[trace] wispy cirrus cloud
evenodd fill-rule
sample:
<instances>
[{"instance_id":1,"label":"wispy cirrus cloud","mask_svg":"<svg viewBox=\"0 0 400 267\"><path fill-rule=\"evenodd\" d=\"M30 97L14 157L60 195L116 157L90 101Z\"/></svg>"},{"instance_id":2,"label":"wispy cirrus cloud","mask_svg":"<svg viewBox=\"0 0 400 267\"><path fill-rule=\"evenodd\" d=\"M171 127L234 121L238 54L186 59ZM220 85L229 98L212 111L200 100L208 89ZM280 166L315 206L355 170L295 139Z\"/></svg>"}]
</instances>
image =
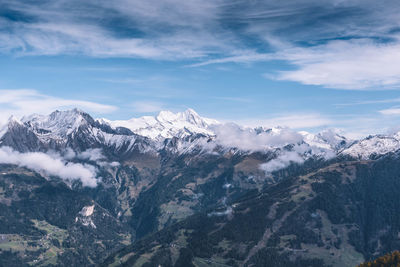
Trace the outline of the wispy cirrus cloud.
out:
<instances>
[{"instance_id":1,"label":"wispy cirrus cloud","mask_svg":"<svg viewBox=\"0 0 400 267\"><path fill-rule=\"evenodd\" d=\"M285 80L294 81L309 85L317 85L331 88L360 90L363 89L369 90L396 89L400 88L400 43L394 42L386 43L382 43L365 39L360 40L332 41L327 44L304 48L296 48L281 52L278 56L298 67L294 70L280 72L276 77L278 80Z\"/></svg>"},{"instance_id":2,"label":"wispy cirrus cloud","mask_svg":"<svg viewBox=\"0 0 400 267\"><path fill-rule=\"evenodd\" d=\"M379 111L379 113L383 114L384 115L400 115L400 109L399 107L395 107L395 108L384 109Z\"/></svg>"},{"instance_id":3,"label":"wispy cirrus cloud","mask_svg":"<svg viewBox=\"0 0 400 267\"><path fill-rule=\"evenodd\" d=\"M233 63L246 63L263 62L275 60L284 61L294 66L295 70L281 71L277 73L265 73L264 77L270 79L293 81L308 85L322 86L329 88L348 90L375 90L400 89L400 47L400 36L392 36L397 39L388 43L384 43L366 38L353 40L333 40L323 44L303 47L292 47L280 50L276 52L264 53L245 52L239 55L215 59L212 59L190 65L192 67L198 67L212 64Z\"/></svg>"},{"instance_id":4,"label":"wispy cirrus cloud","mask_svg":"<svg viewBox=\"0 0 400 267\"><path fill-rule=\"evenodd\" d=\"M296 69L276 72L268 72L266 77L312 85L341 89L362 90L398 89L400 84L399 75L400 44L398 30L400 26L400 7L396 1L352 0L348 1L332 0L304 0L279 2L271 0L264 1L190 0L184 2L175 0L160 1L154 0L80 1L76 0L66 1L61 0L33 2L18 0L3 0L0 18L0 52L16 55L86 55L94 57L123 57L181 61L184 66L200 67L212 64L266 62L273 60L280 60L292 65Z\"/></svg>"},{"instance_id":5,"label":"wispy cirrus cloud","mask_svg":"<svg viewBox=\"0 0 400 267\"><path fill-rule=\"evenodd\" d=\"M267 61L279 59L277 55L271 53L269 54L257 53L253 51L235 51L233 56L226 57L214 59L211 59L197 63L195 63L188 66L191 67L198 67L205 66L213 64L232 63L249 63Z\"/></svg>"},{"instance_id":6,"label":"wispy cirrus cloud","mask_svg":"<svg viewBox=\"0 0 400 267\"><path fill-rule=\"evenodd\" d=\"M120 0L115 2L103 1L72 1L67 3L59 0L53 1L45 1L33 4L25 1L6 1L4 3L4 15L0 17L0 27L8 30L0 32L0 50L4 52L10 52L21 55L81 54L98 57L131 57L153 59L166 59L195 58L202 57L213 51L220 51L227 45L214 37L208 29L216 29L215 24L218 18L216 14L219 6L218 2L193 0L182 2L173 0L165 1L134 1Z\"/></svg>"},{"instance_id":7,"label":"wispy cirrus cloud","mask_svg":"<svg viewBox=\"0 0 400 267\"><path fill-rule=\"evenodd\" d=\"M400 98L393 98L389 99L373 100L360 101L356 102L344 103L340 103L334 105L336 106L347 106L364 105L382 104L395 103L400 103Z\"/></svg>"}]
</instances>

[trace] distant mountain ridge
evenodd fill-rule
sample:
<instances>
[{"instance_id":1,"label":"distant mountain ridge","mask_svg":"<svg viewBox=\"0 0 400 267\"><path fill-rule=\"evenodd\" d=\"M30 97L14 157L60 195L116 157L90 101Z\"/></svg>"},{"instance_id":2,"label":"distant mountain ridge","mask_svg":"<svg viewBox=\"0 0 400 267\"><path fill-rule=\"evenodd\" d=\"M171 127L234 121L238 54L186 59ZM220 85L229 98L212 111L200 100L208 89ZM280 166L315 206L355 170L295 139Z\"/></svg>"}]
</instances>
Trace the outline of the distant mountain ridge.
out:
<instances>
[{"instance_id":1,"label":"distant mountain ridge","mask_svg":"<svg viewBox=\"0 0 400 267\"><path fill-rule=\"evenodd\" d=\"M108 121L104 119L94 119L84 111L74 109L65 111L56 111L48 115L30 115L20 119L12 117L0 132L0 231L0 265L19 266L34 264L53 266L95 266L117 251L123 249L105 262L114 264L121 256L121 262L143 262L145 258L157 265L191 266L193 262L199 265L205 262L263 266L269 262L282 262L283 266L331 266L344 266L348 263L357 264L396 246L397 228L390 233L385 230L390 225L397 227L397 205L389 205L393 199L397 199L399 134L377 135L360 140L350 140L333 130L325 130L319 133L298 132L284 127L267 128L263 127L250 128L231 123L222 123L202 117L192 110L178 113L162 112L157 117L145 117L123 121ZM373 209L392 214L386 217ZM207 236L216 237L210 244ZM187 251L181 247L191 243ZM364 218L373 218L371 224ZM379 240L379 249L374 245Z\"/></svg>"},{"instance_id":2,"label":"distant mountain ridge","mask_svg":"<svg viewBox=\"0 0 400 267\"><path fill-rule=\"evenodd\" d=\"M39 143L45 144L53 150L72 142L74 135L85 133L92 146L96 143L119 148L123 147L128 150L134 146L135 140L139 137L147 142L147 146L141 149L146 150L160 150L164 145L164 140L177 138L179 140L192 139L196 136L213 140L218 140L218 133L227 125L216 120L202 117L190 108L183 112L173 113L169 111L161 111L156 117L146 116L123 121L119 120L115 121L104 119L94 119L87 113L77 109L64 111L56 111L48 115L32 115L26 116L19 120L14 117L10 118L8 125L3 128L0 144L22 149L22 144L13 144L12 138L19 138L23 135L30 136L28 144L33 142L35 147ZM325 130L319 133L314 134L303 131L298 132L303 142L308 146L331 152L337 155L344 155L362 159L366 159L372 156L380 156L400 149L400 134L370 136L360 140L350 140L336 132L332 130ZM275 136L287 133L287 128L278 128L266 129L262 127L251 129L236 125L235 130L250 132L254 135L266 134ZM268 142L260 142L258 150L262 150ZM218 145L229 147L224 141L214 145L211 150ZM34 148L25 148L26 152ZM290 145L289 141L283 145ZM236 147L232 143L231 148ZM247 142L244 137L243 142ZM182 146L187 148L187 144Z\"/></svg>"},{"instance_id":3,"label":"distant mountain ridge","mask_svg":"<svg viewBox=\"0 0 400 267\"><path fill-rule=\"evenodd\" d=\"M97 119L101 123L107 123L113 128L124 127L129 129L137 134L156 139L178 137L185 137L194 134L214 135L210 128L214 125L221 124L217 120L201 117L192 109L188 109L183 112L173 113L169 111L161 111L156 117L146 116L138 118L134 118L124 121L120 120L112 121L105 119Z\"/></svg>"}]
</instances>

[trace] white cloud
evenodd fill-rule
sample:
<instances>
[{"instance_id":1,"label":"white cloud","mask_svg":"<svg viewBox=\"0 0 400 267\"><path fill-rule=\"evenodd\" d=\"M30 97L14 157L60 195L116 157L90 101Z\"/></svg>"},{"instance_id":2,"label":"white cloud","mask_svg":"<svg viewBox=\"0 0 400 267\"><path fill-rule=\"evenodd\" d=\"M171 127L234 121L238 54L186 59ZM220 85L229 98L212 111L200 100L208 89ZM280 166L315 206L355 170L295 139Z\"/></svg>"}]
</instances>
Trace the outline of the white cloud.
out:
<instances>
[{"instance_id":1,"label":"white cloud","mask_svg":"<svg viewBox=\"0 0 400 267\"><path fill-rule=\"evenodd\" d=\"M61 157L54 154L51 155L39 152L34 152L22 153L15 151L11 148L7 147L0 147L0 163L5 164L13 164L33 170L46 175L57 176L66 181L80 180L84 186L93 187L97 186L96 172L96 168L90 165L77 163L65 162Z\"/></svg>"},{"instance_id":2,"label":"white cloud","mask_svg":"<svg viewBox=\"0 0 400 267\"><path fill-rule=\"evenodd\" d=\"M192 67L198 67L212 64L233 63L243 63L262 62L274 60L283 60L295 66L296 70L282 71L277 74L264 73L265 78L299 82L303 84L321 86L329 88L353 90L368 90L399 89L400 85L400 49L399 36L394 36L395 42L384 43L378 42L368 39L337 40L328 42L326 44L304 47L297 47L285 45L283 49L277 48L277 52L263 53L258 53L251 51L232 51L233 56L213 59L190 65Z\"/></svg>"},{"instance_id":3,"label":"white cloud","mask_svg":"<svg viewBox=\"0 0 400 267\"><path fill-rule=\"evenodd\" d=\"M379 113L383 114L384 115L400 115L400 108L392 108L388 109L384 109L379 111Z\"/></svg>"},{"instance_id":4,"label":"white cloud","mask_svg":"<svg viewBox=\"0 0 400 267\"><path fill-rule=\"evenodd\" d=\"M102 153L102 149L98 148L93 148L95 149L88 149L82 152L77 154L76 157L80 159L84 159L92 161L98 161L104 159L105 159L105 157Z\"/></svg>"},{"instance_id":5,"label":"white cloud","mask_svg":"<svg viewBox=\"0 0 400 267\"><path fill-rule=\"evenodd\" d=\"M302 141L303 137L298 133L286 128L275 130L278 132L262 132L258 133L254 130L249 128L244 128L232 123L226 123L228 124L217 125L213 127L214 132L216 135L216 142L226 147L235 147L242 150L251 150L256 151L268 149L272 147L281 147L288 144L296 143Z\"/></svg>"},{"instance_id":6,"label":"white cloud","mask_svg":"<svg viewBox=\"0 0 400 267\"><path fill-rule=\"evenodd\" d=\"M351 90L367 90L400 89L400 47L399 36L394 36L395 41L386 43L378 42L368 39L334 40L321 45L301 47L292 46L285 45L283 49L278 47L277 52L261 53L257 53L253 51L230 51L234 55L225 57L208 60L190 65L192 67L198 67L212 64L235 63L242 63L263 62L275 60L282 60L294 65L297 69L286 71L281 71L277 74L265 73L264 78L298 82L303 84L321 86L329 88Z\"/></svg>"},{"instance_id":7,"label":"white cloud","mask_svg":"<svg viewBox=\"0 0 400 267\"><path fill-rule=\"evenodd\" d=\"M323 158L327 160L334 158L336 154L331 148L323 147L317 145L309 142L308 144L304 143L296 144L292 146L290 151L284 150L277 151L278 155L277 157L267 162L260 165L260 169L264 170L268 174L278 170L283 169L293 164L303 164L305 160L315 156ZM331 130L322 133L325 138L329 138L333 139L334 132ZM330 141L334 144L334 142Z\"/></svg>"},{"instance_id":8,"label":"white cloud","mask_svg":"<svg viewBox=\"0 0 400 267\"><path fill-rule=\"evenodd\" d=\"M272 54L262 54L251 51L233 51L234 55L232 56L227 57L208 60L202 62L189 65L189 67L198 67L205 66L213 64L234 63L247 63L264 61L268 61L272 60L277 59L276 55Z\"/></svg>"},{"instance_id":9,"label":"white cloud","mask_svg":"<svg viewBox=\"0 0 400 267\"><path fill-rule=\"evenodd\" d=\"M102 113L109 113L114 111L118 108L110 105L100 104L95 102L72 99L65 99L42 94L35 90L27 89L17 89L13 90L0 90L0 125L6 122L11 115L18 117L34 113L45 114L52 112L56 109L80 108L86 111Z\"/></svg>"},{"instance_id":10,"label":"white cloud","mask_svg":"<svg viewBox=\"0 0 400 267\"><path fill-rule=\"evenodd\" d=\"M357 39L359 40L333 41L326 44L311 47L295 48L282 51L277 53L277 58L286 60L299 68L295 70L285 71L281 72L276 78L280 80L285 80L294 81L309 85L317 85L331 88L342 89L365 90L398 89L400 85L400 45L398 42L390 43L379 43L365 39Z\"/></svg>"},{"instance_id":11,"label":"white cloud","mask_svg":"<svg viewBox=\"0 0 400 267\"><path fill-rule=\"evenodd\" d=\"M159 1L155 0L143 1L139 0L95 1L64 1L56 0L51 3L30 3L20 0L3 0L5 8L19 15L16 19L0 18L0 40L0 52L18 55L34 55L81 54L98 57L129 57L170 60L188 59L201 61L190 66L200 66L233 62L244 63L277 60L284 60L298 68L280 73L274 78L307 84L342 89L391 89L400 87L400 45L398 33L394 31L399 25L399 7L393 1L379 4L373 1L302 1L279 3L275 1L259 1L249 4L245 1L209 0L188 0L183 2L176 0Z\"/></svg>"},{"instance_id":12,"label":"white cloud","mask_svg":"<svg viewBox=\"0 0 400 267\"><path fill-rule=\"evenodd\" d=\"M0 51L23 55L81 54L99 57L134 57L156 59L168 59L195 58L202 57L213 51L221 51L225 46L226 35L217 37L212 32L218 25L218 3L211 1L190 0L185 2L172 0L166 1L147 1L119 0L114 2L102 1L71 2L67 4L57 0L45 6L28 4L22 1L7 1L8 7L36 20L27 22L23 21L14 22L0 19L0 26L9 30L0 32ZM116 25L114 20L119 21Z\"/></svg>"},{"instance_id":13,"label":"white cloud","mask_svg":"<svg viewBox=\"0 0 400 267\"><path fill-rule=\"evenodd\" d=\"M297 152L293 151L285 151L278 156L278 157L260 165L260 168L266 172L266 173L270 173L287 167L291 164L294 163L301 164L305 161L304 160Z\"/></svg>"},{"instance_id":14,"label":"white cloud","mask_svg":"<svg viewBox=\"0 0 400 267\"><path fill-rule=\"evenodd\" d=\"M397 103L400 102L400 98L392 98L390 99L373 100L363 101L353 102L347 103L343 103L335 104L335 106L347 106L364 105L381 104L393 103Z\"/></svg>"},{"instance_id":15,"label":"white cloud","mask_svg":"<svg viewBox=\"0 0 400 267\"><path fill-rule=\"evenodd\" d=\"M117 39L113 38L102 29L96 26L77 24L71 24L42 23L38 24L25 25L26 31L20 31L20 36L24 41L25 45L21 54L27 55L31 54L48 55L62 54L63 53L70 54L83 53L91 56L106 57L121 56L121 55L134 57L157 58L162 57L161 50L150 43L147 43L140 39Z\"/></svg>"},{"instance_id":16,"label":"white cloud","mask_svg":"<svg viewBox=\"0 0 400 267\"><path fill-rule=\"evenodd\" d=\"M64 152L63 150L62 156L64 160L74 160L72 159L86 160L95 161L97 165L98 165L102 167L111 167L111 168L120 166L120 162L111 162L107 161L107 158L103 155L102 150L101 148L88 149L82 152L76 153L70 148L67 148ZM58 154L54 154L53 157L58 157Z\"/></svg>"},{"instance_id":17,"label":"white cloud","mask_svg":"<svg viewBox=\"0 0 400 267\"><path fill-rule=\"evenodd\" d=\"M63 151L62 155L64 159L69 160L70 160L76 157L76 153L72 150L74 149L68 148L64 151Z\"/></svg>"}]
</instances>

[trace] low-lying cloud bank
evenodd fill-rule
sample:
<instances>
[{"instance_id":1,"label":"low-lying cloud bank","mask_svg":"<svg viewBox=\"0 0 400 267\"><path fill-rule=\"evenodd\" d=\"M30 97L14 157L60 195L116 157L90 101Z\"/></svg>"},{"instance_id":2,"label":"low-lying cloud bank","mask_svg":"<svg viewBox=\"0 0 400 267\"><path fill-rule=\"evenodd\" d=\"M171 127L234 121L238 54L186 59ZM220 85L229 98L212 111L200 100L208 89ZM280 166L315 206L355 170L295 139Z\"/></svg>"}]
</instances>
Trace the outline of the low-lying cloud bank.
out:
<instances>
[{"instance_id":1,"label":"low-lying cloud bank","mask_svg":"<svg viewBox=\"0 0 400 267\"><path fill-rule=\"evenodd\" d=\"M84 151L77 153L70 148L67 148L63 153L62 157L66 160L71 160L75 159L89 161L96 162L96 164L102 167L116 167L120 165L120 163L118 162L108 162L106 157L103 154L103 153L102 149L98 148L88 149Z\"/></svg>"},{"instance_id":2,"label":"low-lying cloud bank","mask_svg":"<svg viewBox=\"0 0 400 267\"><path fill-rule=\"evenodd\" d=\"M307 159L313 156L317 156L329 159L335 156L335 152L330 149L328 144L313 145L306 142L303 135L289 128L274 128L267 130L261 128L257 129L242 127L233 123L227 123L213 126L212 129L216 135L215 138L216 143L224 147L234 147L246 151L277 151L277 157L267 162L260 165L260 169L264 170L268 174L278 170L283 169L293 164L302 164ZM325 138L330 140L330 143L335 143L334 136L335 132L326 131ZM288 144L292 148L285 149Z\"/></svg>"},{"instance_id":3,"label":"low-lying cloud bank","mask_svg":"<svg viewBox=\"0 0 400 267\"><path fill-rule=\"evenodd\" d=\"M102 152L102 149L98 148L88 149L84 151L77 153L70 148L68 148L64 151L63 156L64 158L69 160L75 158L83 160L98 161L106 159Z\"/></svg>"},{"instance_id":4,"label":"low-lying cloud bank","mask_svg":"<svg viewBox=\"0 0 400 267\"><path fill-rule=\"evenodd\" d=\"M318 156L327 160L334 158L336 155L334 151L324 148L308 145L303 143L292 146L291 150L282 150L279 152L277 157L267 162L260 165L260 169L264 170L268 174L288 167L292 164L302 164L308 159L314 156Z\"/></svg>"},{"instance_id":5,"label":"low-lying cloud bank","mask_svg":"<svg viewBox=\"0 0 400 267\"><path fill-rule=\"evenodd\" d=\"M259 151L276 147L282 147L286 145L300 142L303 140L303 136L300 134L290 129L286 128L280 128L273 131L267 132L262 130L258 131L250 128L244 128L236 124L232 123L226 123L228 124L218 125L214 126L213 129L216 135L216 141L223 146L228 147L235 147L242 150Z\"/></svg>"},{"instance_id":6,"label":"low-lying cloud bank","mask_svg":"<svg viewBox=\"0 0 400 267\"><path fill-rule=\"evenodd\" d=\"M47 174L45 175L57 176L66 181L80 180L84 186L93 187L97 186L98 181L96 178L96 173L97 171L95 167L91 165L68 162L56 155L50 155L39 152L33 152L21 153L9 147L0 147L0 163L5 164L13 164L33 170L37 172Z\"/></svg>"},{"instance_id":7,"label":"low-lying cloud bank","mask_svg":"<svg viewBox=\"0 0 400 267\"><path fill-rule=\"evenodd\" d=\"M293 163L301 164L304 163L304 158L299 155L298 152L292 151L286 151L278 156L278 157L260 165L260 168L266 172L267 173L271 173L278 170L283 169L287 167Z\"/></svg>"},{"instance_id":8,"label":"low-lying cloud bank","mask_svg":"<svg viewBox=\"0 0 400 267\"><path fill-rule=\"evenodd\" d=\"M264 170L268 174L278 170L283 169L294 163L301 164L305 161L303 155L312 148L301 143L304 141L304 137L300 134L288 128L276 128L266 131L262 129L258 130L249 128L244 128L232 123L226 123L228 124L218 125L213 128L216 135L216 142L221 145L227 147L235 147L242 150L253 151L263 151L271 149L281 148L289 144L293 145L294 143L293 151L281 151L276 158L260 165L260 169Z\"/></svg>"}]
</instances>

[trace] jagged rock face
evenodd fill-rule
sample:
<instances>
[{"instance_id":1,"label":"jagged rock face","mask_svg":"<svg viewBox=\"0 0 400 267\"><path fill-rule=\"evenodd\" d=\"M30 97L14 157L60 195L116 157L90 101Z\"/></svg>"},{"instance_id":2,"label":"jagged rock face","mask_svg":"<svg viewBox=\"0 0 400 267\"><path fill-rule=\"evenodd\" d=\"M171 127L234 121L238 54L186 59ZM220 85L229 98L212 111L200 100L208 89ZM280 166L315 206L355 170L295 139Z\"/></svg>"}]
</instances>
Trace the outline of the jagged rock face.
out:
<instances>
[{"instance_id":1,"label":"jagged rock face","mask_svg":"<svg viewBox=\"0 0 400 267\"><path fill-rule=\"evenodd\" d=\"M0 144L5 146L9 146L20 152L36 151L40 151L42 149L47 149L47 148L32 131L24 125L19 123L16 121L10 121L8 127L8 131L1 137Z\"/></svg>"},{"instance_id":2,"label":"jagged rock face","mask_svg":"<svg viewBox=\"0 0 400 267\"><path fill-rule=\"evenodd\" d=\"M62 151L69 148L76 152L81 152L88 149L101 148L110 156L118 156L118 159L131 156L129 154L154 152L152 141L144 137L139 136L133 133L128 129L119 127L114 130L107 125L98 123L88 114L75 109L70 111L55 111L48 116L34 115L23 118L22 121L13 120L9 122L8 129L2 137L0 143L3 146L8 146L20 152L37 151L47 151L51 150L58 151Z\"/></svg>"}]
</instances>

